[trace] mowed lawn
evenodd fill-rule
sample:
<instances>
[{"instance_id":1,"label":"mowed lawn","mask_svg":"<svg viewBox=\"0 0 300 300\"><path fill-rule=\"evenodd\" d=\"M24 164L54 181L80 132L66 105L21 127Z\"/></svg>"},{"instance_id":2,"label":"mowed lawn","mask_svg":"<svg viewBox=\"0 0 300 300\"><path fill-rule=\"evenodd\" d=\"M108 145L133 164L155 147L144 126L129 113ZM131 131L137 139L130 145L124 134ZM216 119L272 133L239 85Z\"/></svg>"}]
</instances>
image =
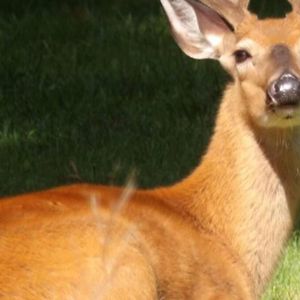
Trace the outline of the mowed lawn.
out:
<instances>
[{"instance_id":1,"label":"mowed lawn","mask_svg":"<svg viewBox=\"0 0 300 300\"><path fill-rule=\"evenodd\" d=\"M173 41L168 31L167 23L158 1L141 0L83 1L52 1L46 5L44 1L34 0L21 2L17 0L2 0L0 4L0 72L0 196L16 194L74 182L93 182L109 184L125 184L129 175L133 174L139 187L149 187L170 184L186 176L198 164L210 138L216 112L224 86L230 79L215 61L194 61L183 55ZM264 299L300 299L300 238L296 231L277 273ZM252 2L252 8L280 14L288 7L284 0L274 1L272 7L266 5L266 1Z\"/></svg>"}]
</instances>

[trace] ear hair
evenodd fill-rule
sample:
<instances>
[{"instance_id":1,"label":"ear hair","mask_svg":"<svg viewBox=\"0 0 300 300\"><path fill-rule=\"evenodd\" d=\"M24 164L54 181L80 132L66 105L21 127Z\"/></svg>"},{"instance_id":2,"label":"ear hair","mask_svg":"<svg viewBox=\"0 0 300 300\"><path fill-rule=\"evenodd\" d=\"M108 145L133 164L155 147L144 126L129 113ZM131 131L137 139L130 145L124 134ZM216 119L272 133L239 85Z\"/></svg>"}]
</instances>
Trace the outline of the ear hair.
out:
<instances>
[{"instance_id":1,"label":"ear hair","mask_svg":"<svg viewBox=\"0 0 300 300\"><path fill-rule=\"evenodd\" d=\"M298 0L289 0L287 1L291 4L292 8L292 11L298 13L300 13L300 1Z\"/></svg>"},{"instance_id":2,"label":"ear hair","mask_svg":"<svg viewBox=\"0 0 300 300\"><path fill-rule=\"evenodd\" d=\"M192 58L201 59L209 58L214 59L219 59L220 55L220 48L222 44L224 36L232 30L225 21L224 21L219 14L209 7L196 0L160 0L164 8L170 23L173 35L177 43L184 52Z\"/></svg>"},{"instance_id":3,"label":"ear hair","mask_svg":"<svg viewBox=\"0 0 300 300\"><path fill-rule=\"evenodd\" d=\"M201 0L202 4L203 3L214 10L223 17L235 28L237 27L239 23L241 23L246 16L250 14L248 10L249 0Z\"/></svg>"}]
</instances>

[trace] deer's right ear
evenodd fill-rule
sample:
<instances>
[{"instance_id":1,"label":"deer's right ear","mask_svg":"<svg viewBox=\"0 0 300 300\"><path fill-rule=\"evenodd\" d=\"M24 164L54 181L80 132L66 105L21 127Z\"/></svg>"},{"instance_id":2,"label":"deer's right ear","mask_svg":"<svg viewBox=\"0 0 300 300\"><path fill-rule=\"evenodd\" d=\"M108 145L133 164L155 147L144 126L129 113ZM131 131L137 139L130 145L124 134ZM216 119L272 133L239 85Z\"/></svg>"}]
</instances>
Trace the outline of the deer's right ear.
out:
<instances>
[{"instance_id":1,"label":"deer's right ear","mask_svg":"<svg viewBox=\"0 0 300 300\"><path fill-rule=\"evenodd\" d=\"M216 59L220 58L220 50L224 35L232 31L228 24L212 9L199 2L192 0L160 0L168 17L173 35L181 49L190 57L198 59L203 59L207 58Z\"/></svg>"}]
</instances>

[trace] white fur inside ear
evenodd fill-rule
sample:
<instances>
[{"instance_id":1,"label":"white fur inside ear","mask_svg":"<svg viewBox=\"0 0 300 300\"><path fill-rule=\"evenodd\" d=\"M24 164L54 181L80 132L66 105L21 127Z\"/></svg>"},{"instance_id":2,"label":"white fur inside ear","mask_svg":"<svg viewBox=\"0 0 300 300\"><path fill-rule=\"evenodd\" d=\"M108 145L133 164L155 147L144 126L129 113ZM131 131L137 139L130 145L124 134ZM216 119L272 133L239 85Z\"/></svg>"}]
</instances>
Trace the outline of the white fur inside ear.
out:
<instances>
[{"instance_id":1,"label":"white fur inside ear","mask_svg":"<svg viewBox=\"0 0 300 300\"><path fill-rule=\"evenodd\" d=\"M223 40L222 36L213 34L208 34L206 37L212 47L213 46L215 48L219 47L219 46L222 42L222 38Z\"/></svg>"},{"instance_id":2,"label":"white fur inside ear","mask_svg":"<svg viewBox=\"0 0 300 300\"><path fill-rule=\"evenodd\" d=\"M226 31L226 25L216 13L199 2L188 0L160 0L164 8L170 23L173 35L181 49L189 56L196 59L204 59L208 58L217 59L219 58L219 47L224 35Z\"/></svg>"}]
</instances>

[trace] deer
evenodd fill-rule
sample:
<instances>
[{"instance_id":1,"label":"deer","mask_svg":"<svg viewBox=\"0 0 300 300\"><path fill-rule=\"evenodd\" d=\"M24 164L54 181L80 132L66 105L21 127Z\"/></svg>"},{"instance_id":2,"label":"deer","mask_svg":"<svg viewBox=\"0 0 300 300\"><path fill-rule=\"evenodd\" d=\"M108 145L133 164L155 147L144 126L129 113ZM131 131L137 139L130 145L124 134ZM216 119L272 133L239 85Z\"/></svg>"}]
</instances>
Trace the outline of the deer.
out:
<instances>
[{"instance_id":1,"label":"deer","mask_svg":"<svg viewBox=\"0 0 300 300\"><path fill-rule=\"evenodd\" d=\"M184 53L195 59L216 59L232 77L224 92L217 115L214 131L206 151L197 167L187 177L176 183L151 189L138 189L132 184L122 187L80 183L3 198L0 203L0 298L5 299L188 299L194 300L239 299L259 299L276 268L283 249L291 235L299 214L300 192L300 0L289 0L293 10L283 18L260 19L248 10L249 0L160 0L167 17L173 37Z\"/></svg>"}]
</instances>

